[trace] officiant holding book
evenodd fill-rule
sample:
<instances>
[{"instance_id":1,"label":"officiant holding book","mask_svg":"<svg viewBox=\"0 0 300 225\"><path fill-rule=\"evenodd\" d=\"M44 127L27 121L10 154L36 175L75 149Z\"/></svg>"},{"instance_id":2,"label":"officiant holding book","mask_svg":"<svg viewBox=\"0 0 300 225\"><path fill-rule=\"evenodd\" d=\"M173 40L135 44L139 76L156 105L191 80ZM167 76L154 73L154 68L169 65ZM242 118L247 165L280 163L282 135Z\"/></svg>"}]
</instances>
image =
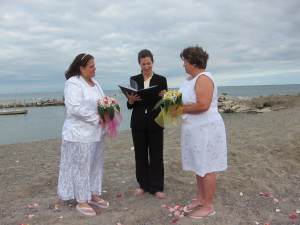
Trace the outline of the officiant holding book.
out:
<instances>
[{"instance_id":1,"label":"officiant holding book","mask_svg":"<svg viewBox=\"0 0 300 225\"><path fill-rule=\"evenodd\" d=\"M164 93L168 90L166 78L153 72L152 69L154 61L152 53L149 50L145 49L138 53L138 62L141 68L141 74L133 76L130 79L131 86L136 86L135 89L139 90L149 88L157 85L158 86L152 89L156 91L143 92L148 94L143 96L133 93L126 93L128 100L127 105L128 109L132 110L130 127L131 127L133 141L135 154L136 170L136 177L139 187L133 192L137 196L142 194L145 192L152 194L159 198L164 198L167 196L163 193L164 187L164 176L163 153L163 128L158 125L154 120L162 109L153 110L156 103L163 97Z\"/></svg>"}]
</instances>

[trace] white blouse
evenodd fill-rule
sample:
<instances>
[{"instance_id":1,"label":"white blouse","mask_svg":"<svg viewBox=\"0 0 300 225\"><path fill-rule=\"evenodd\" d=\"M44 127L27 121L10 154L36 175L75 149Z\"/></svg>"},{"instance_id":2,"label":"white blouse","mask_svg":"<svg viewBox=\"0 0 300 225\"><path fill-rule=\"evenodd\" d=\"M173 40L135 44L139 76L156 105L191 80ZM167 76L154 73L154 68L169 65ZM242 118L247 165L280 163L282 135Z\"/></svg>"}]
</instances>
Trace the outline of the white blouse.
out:
<instances>
[{"instance_id":1,"label":"white blouse","mask_svg":"<svg viewBox=\"0 0 300 225\"><path fill-rule=\"evenodd\" d=\"M68 141L73 142L77 142L86 143L100 141L102 132L106 132L105 131L99 122L99 117L97 109L97 99L105 97L104 93L102 89L96 80L92 79L96 86L92 87L80 76L75 76L68 79L65 85L64 96L65 100L65 104L67 111L67 116L64 123L62 133L62 139Z\"/></svg>"}]
</instances>

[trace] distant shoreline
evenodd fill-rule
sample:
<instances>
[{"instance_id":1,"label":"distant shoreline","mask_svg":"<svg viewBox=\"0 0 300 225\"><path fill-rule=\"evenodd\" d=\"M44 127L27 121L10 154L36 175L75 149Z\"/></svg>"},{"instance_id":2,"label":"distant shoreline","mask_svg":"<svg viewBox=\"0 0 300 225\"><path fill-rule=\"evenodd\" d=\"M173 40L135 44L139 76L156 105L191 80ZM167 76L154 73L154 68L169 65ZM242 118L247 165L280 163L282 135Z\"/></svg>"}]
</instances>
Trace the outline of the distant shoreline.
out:
<instances>
[{"instance_id":1,"label":"distant shoreline","mask_svg":"<svg viewBox=\"0 0 300 225\"><path fill-rule=\"evenodd\" d=\"M291 107L300 97L300 92L294 95L282 94L264 96L256 97L233 97L224 93L219 95L218 102L219 111L223 113L258 113L267 112L273 110L278 110ZM64 99L60 100L54 99L49 99L45 101L41 100L32 103L18 102L7 102L3 104L0 104L0 109L13 108L39 107L52 106L64 106Z\"/></svg>"}]
</instances>

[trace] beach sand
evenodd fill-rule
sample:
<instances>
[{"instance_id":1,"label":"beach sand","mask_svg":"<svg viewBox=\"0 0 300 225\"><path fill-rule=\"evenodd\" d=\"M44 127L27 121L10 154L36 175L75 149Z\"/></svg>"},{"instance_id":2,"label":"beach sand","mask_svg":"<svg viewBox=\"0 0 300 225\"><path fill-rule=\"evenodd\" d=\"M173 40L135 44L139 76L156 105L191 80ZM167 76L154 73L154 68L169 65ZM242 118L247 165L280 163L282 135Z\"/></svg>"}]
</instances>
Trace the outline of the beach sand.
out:
<instances>
[{"instance_id":1,"label":"beach sand","mask_svg":"<svg viewBox=\"0 0 300 225\"><path fill-rule=\"evenodd\" d=\"M107 141L104 180L104 192L102 197L110 202L111 207L107 209L94 208L100 213L94 217L86 217L75 210L76 201L61 201L56 195L61 139L56 139L37 142L0 145L0 196L1 200L0 211L0 225L34 224L41 225L48 224L113 225L117 223L127 225L150 225L175 224L238 225L264 224L268 222L272 225L285 225L300 224L300 215L295 212L300 209L300 163L300 98L299 94L296 103L286 109L259 114L225 114L224 119L227 131L228 149L228 161L229 167L226 171L217 173L217 184L214 202L216 215L199 220L192 219L188 216L182 217L175 216L168 208L163 208L162 204L172 207L176 205L184 206L190 202L196 197L195 175L191 172L182 170L179 131L170 134L165 132L164 158L165 162L165 191L167 198L159 199L147 193L137 197L133 195L133 190L138 187L135 177L134 152L132 150L132 141L130 131L120 131L116 139ZM289 219L290 215L297 215L297 219ZM27 215L33 215L31 219Z\"/></svg>"}]
</instances>

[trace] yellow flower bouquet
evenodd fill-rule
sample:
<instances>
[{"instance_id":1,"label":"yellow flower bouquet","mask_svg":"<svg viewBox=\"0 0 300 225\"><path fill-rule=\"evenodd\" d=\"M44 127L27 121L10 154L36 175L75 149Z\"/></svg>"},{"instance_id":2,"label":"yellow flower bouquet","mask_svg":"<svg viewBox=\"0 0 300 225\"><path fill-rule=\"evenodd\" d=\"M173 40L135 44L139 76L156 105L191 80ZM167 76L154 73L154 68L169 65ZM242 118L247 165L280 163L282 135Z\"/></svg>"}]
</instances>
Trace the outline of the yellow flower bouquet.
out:
<instances>
[{"instance_id":1,"label":"yellow flower bouquet","mask_svg":"<svg viewBox=\"0 0 300 225\"><path fill-rule=\"evenodd\" d=\"M155 104L154 110L158 109L159 107L163 107L162 111L160 113L155 119L156 123L160 125L160 126L168 129L172 129L176 128L179 124L181 120L181 116L183 112L182 98L182 94L179 92L175 90L171 91L169 91L165 93L163 97L160 101Z\"/></svg>"}]
</instances>

